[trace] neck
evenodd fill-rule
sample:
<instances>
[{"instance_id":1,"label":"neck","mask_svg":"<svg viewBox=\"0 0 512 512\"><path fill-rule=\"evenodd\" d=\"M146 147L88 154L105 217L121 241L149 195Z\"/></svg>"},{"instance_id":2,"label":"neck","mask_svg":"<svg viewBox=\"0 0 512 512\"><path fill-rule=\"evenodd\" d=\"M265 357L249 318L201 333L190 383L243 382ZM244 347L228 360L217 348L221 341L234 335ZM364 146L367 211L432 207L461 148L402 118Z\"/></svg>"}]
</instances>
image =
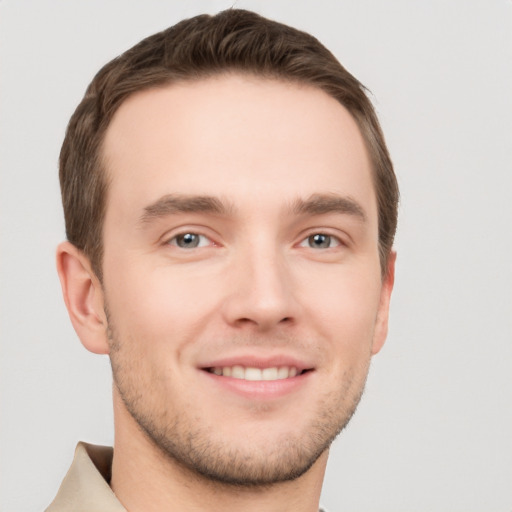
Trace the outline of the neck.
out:
<instances>
[{"instance_id":1,"label":"neck","mask_svg":"<svg viewBox=\"0 0 512 512\"><path fill-rule=\"evenodd\" d=\"M111 486L117 497L126 509L132 512L161 512L180 510L181 512L198 511L224 512L228 510L237 510L265 512L317 512L318 508L322 483L328 455L325 451L307 472L296 480L261 486L233 486L210 480L183 466L161 451L143 432L125 408L123 402L114 394L115 439Z\"/></svg>"}]
</instances>

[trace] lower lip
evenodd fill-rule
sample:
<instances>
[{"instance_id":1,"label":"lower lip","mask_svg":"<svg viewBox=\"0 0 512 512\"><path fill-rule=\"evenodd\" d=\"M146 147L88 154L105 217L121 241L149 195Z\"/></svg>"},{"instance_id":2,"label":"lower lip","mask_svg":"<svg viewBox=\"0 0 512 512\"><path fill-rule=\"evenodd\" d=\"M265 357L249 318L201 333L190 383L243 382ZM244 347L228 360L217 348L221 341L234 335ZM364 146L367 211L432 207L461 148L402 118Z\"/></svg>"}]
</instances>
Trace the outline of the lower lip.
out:
<instances>
[{"instance_id":1,"label":"lower lip","mask_svg":"<svg viewBox=\"0 0 512 512\"><path fill-rule=\"evenodd\" d=\"M245 398L253 400L270 400L280 398L295 392L301 389L311 377L313 371L308 371L294 377L270 381L252 381L221 376L202 370L202 373L209 379L212 384L219 386L226 390L242 396Z\"/></svg>"}]
</instances>

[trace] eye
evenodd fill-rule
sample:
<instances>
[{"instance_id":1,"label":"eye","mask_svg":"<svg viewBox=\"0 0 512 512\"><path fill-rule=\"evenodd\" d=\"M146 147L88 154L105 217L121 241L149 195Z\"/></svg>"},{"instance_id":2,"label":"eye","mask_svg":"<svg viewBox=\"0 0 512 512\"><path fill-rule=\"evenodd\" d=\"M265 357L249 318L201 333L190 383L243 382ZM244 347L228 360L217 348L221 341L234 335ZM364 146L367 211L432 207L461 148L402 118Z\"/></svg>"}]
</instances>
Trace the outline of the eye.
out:
<instances>
[{"instance_id":1,"label":"eye","mask_svg":"<svg viewBox=\"0 0 512 512\"><path fill-rule=\"evenodd\" d=\"M326 249L340 246L341 244L340 240L336 237L323 233L316 233L309 236L301 242L300 247L307 247L315 249Z\"/></svg>"},{"instance_id":2,"label":"eye","mask_svg":"<svg viewBox=\"0 0 512 512\"><path fill-rule=\"evenodd\" d=\"M190 232L186 233L179 234L170 239L168 242L169 245L177 246L177 247L185 249L190 249L207 246L211 244L211 242L206 236L195 233Z\"/></svg>"}]
</instances>

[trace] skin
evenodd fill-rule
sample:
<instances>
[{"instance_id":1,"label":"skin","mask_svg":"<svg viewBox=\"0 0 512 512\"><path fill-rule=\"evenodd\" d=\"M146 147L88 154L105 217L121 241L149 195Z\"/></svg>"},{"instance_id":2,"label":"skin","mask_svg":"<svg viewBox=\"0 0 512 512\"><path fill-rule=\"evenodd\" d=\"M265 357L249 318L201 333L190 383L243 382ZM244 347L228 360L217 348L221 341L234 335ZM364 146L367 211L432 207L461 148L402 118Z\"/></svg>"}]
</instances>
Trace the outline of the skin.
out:
<instances>
[{"instance_id":1,"label":"skin","mask_svg":"<svg viewBox=\"0 0 512 512\"><path fill-rule=\"evenodd\" d=\"M386 276L382 278L378 253L377 207L368 156L356 123L342 105L318 89L234 74L144 91L127 99L116 113L106 135L103 154L110 181L104 231L103 283L98 282L86 257L65 241L58 249L58 267L69 315L85 347L94 352L110 354L114 376L115 448L111 486L128 510L276 510L317 511L329 444L349 420L362 393L371 357L381 349L387 333L388 310L394 272L394 253L390 256ZM246 366L289 365L291 361L306 372L285 383L250 383L212 375L205 368L241 362ZM180 247L187 233L199 235L197 247Z\"/></svg>"}]
</instances>

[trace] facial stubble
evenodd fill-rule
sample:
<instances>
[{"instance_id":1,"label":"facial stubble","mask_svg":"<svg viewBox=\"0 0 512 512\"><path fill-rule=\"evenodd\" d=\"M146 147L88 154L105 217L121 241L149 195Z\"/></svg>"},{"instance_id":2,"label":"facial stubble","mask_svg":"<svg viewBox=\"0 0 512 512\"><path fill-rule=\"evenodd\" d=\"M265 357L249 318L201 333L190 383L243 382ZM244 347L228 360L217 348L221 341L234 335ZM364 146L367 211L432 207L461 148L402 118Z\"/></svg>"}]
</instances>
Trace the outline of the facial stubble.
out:
<instances>
[{"instance_id":1,"label":"facial stubble","mask_svg":"<svg viewBox=\"0 0 512 512\"><path fill-rule=\"evenodd\" d=\"M310 407L315 409L314 413L309 412L311 419L307 427L301 432L292 431L296 418L289 417L290 431L274 439L268 438L262 447L246 442L236 446L231 439L220 439L217 429L206 424L196 411L200 411L201 404L187 404L181 408L179 414L157 401L160 394L159 380L153 369L146 367L147 361L133 353L134 340L120 340L110 315L106 311L111 362L114 384L127 411L135 421L141 432L169 462L185 468L197 477L223 485L251 488L268 486L297 479L308 471L350 421L362 396L368 371L369 359L364 368L351 369L345 373L338 389L325 395ZM242 425L239 439L246 438Z\"/></svg>"}]
</instances>

